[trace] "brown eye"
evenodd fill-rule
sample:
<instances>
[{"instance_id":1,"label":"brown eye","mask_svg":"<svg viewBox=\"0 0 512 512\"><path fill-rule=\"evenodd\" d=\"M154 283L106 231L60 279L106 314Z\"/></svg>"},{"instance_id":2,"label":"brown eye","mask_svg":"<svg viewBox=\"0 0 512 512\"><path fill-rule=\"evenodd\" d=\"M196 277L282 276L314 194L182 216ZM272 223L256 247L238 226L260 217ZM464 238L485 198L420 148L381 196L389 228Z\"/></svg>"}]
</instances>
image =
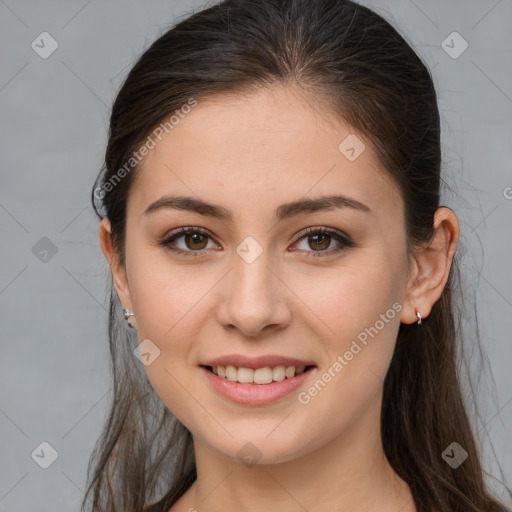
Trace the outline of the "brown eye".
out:
<instances>
[{"instance_id":1,"label":"brown eye","mask_svg":"<svg viewBox=\"0 0 512 512\"><path fill-rule=\"evenodd\" d=\"M310 228L301 234L302 235L295 244L296 245L307 241L306 246L298 249L303 252L306 252L308 257L328 256L355 246L348 236L340 232L326 228ZM176 232L158 242L159 245L174 253L187 256L198 256L202 255L204 250L208 248L208 241L213 239L209 233L201 228L186 227L188 228L181 228ZM180 248L176 242L183 238L183 244ZM337 245L333 248L330 248L334 241Z\"/></svg>"},{"instance_id":2,"label":"brown eye","mask_svg":"<svg viewBox=\"0 0 512 512\"><path fill-rule=\"evenodd\" d=\"M207 236L200 233L195 232L188 234L182 236L185 241L187 248L194 250L201 250L206 248L207 243L205 245L205 241L207 242Z\"/></svg>"},{"instance_id":3,"label":"brown eye","mask_svg":"<svg viewBox=\"0 0 512 512\"><path fill-rule=\"evenodd\" d=\"M201 255L203 250L207 249L208 242L211 238L207 231L200 228L186 227L188 228L183 228L158 242L159 245L174 253L190 256L197 256ZM179 247L176 242L182 238L185 246Z\"/></svg>"},{"instance_id":4,"label":"brown eye","mask_svg":"<svg viewBox=\"0 0 512 512\"><path fill-rule=\"evenodd\" d=\"M308 257L312 257L327 256L347 249L354 246L354 244L349 237L335 230L324 228L309 228L306 232L305 231L295 244L298 244L305 240L306 247L299 247L299 250L306 252ZM337 244L333 249L329 249L333 241Z\"/></svg>"},{"instance_id":5,"label":"brown eye","mask_svg":"<svg viewBox=\"0 0 512 512\"><path fill-rule=\"evenodd\" d=\"M319 234L308 237L311 240L313 240L313 243L309 242L309 247L310 247L314 250L323 250L327 249L330 245L331 241L331 239L330 235L324 234Z\"/></svg>"}]
</instances>

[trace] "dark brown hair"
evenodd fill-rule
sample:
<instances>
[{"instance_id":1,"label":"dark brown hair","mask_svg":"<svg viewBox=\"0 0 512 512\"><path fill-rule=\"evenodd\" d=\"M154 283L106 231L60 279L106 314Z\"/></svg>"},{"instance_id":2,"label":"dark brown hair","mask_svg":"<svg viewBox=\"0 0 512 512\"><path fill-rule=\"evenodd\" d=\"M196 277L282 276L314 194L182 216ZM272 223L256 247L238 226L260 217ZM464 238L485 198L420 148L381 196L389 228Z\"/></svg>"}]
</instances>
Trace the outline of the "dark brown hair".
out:
<instances>
[{"instance_id":1,"label":"dark brown hair","mask_svg":"<svg viewBox=\"0 0 512 512\"><path fill-rule=\"evenodd\" d=\"M433 232L433 216L440 203L441 166L440 121L435 89L428 69L401 35L378 14L349 0L227 0L193 14L166 32L145 51L126 78L113 105L104 166L95 183L91 198L98 217L109 217L116 250L124 264L126 201L137 169L125 166L156 127L193 98L197 101L215 94L244 94L277 84L298 86L309 99L349 125L367 138L404 198L409 248L430 242ZM454 297L458 266L456 258L443 293L421 327L401 324L396 347L384 384L381 424L384 451L393 469L410 487L419 512L492 512L506 509L486 490L480 456L464 402L457 358L459 334ZM81 510L166 512L197 478L190 432L173 416L156 395L132 353L136 343L120 318L120 304L110 281L109 331L113 379L113 396L110 413L88 467L88 487ZM468 459L455 470L442 459L442 452L455 440L469 453Z\"/></svg>"}]
</instances>

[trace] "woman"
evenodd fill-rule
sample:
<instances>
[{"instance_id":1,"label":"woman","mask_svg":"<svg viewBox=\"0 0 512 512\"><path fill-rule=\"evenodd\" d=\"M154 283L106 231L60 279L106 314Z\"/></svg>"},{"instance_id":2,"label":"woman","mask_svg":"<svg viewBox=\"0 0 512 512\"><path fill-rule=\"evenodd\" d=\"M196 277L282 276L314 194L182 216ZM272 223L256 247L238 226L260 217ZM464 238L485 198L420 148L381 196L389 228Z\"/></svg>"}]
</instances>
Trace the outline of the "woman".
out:
<instances>
[{"instance_id":1,"label":"woman","mask_svg":"<svg viewBox=\"0 0 512 512\"><path fill-rule=\"evenodd\" d=\"M373 11L347 0L240 0L223 2L195 14L162 35L140 58L123 85L113 106L105 165L91 196L100 218L100 242L113 276L109 327L114 379L114 399L110 416L92 457L88 498L94 511L340 510L391 511L505 511L485 488L479 454L467 415L456 369L456 337L452 295L459 230L456 214L440 204L440 126L436 95L428 69L395 29Z\"/></svg>"}]
</instances>

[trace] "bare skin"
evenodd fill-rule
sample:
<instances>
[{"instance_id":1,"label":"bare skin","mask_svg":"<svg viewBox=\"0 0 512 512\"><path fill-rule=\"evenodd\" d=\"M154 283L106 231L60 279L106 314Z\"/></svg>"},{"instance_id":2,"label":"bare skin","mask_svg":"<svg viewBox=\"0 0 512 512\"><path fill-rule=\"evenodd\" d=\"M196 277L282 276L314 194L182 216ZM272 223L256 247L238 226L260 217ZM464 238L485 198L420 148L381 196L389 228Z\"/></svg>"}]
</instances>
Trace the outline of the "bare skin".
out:
<instances>
[{"instance_id":1,"label":"bare skin","mask_svg":"<svg viewBox=\"0 0 512 512\"><path fill-rule=\"evenodd\" d=\"M161 400L193 434L198 479L169 511L323 511L416 512L409 486L394 473L384 454L379 430L383 380L389 366L400 323L414 324L418 310L425 320L444 289L459 237L458 221L451 210L440 207L434 218L435 236L428 247L407 248L402 196L390 175L383 169L363 134L356 134L367 148L352 162L337 147L354 130L319 113L296 90L275 87L245 96L224 96L202 101L145 157L129 195L127 209L126 266L120 265L112 244L108 218L100 222L100 243L113 272L115 286L123 306L136 314L131 319L141 342L149 338L161 353L145 370ZM300 388L275 402L258 406L234 403L213 389L199 366L209 359L233 353L254 356L272 354L314 361L316 367ZM366 205L368 210L349 207L310 211L277 222L272 213L283 203L335 194L344 195ZM164 195L189 196L232 210L232 221L166 207L145 215L145 208ZM306 392L368 327L382 324L375 336L306 404L298 399L299 392ZM175 254L157 242L182 227L201 227L209 233L204 237L182 235L172 243L193 256ZM263 252L249 264L235 250L248 237L253 237ZM353 243L344 245L331 236L323 239L302 232L308 227L328 228L347 236ZM244 464L237 452L249 442L257 448L257 464ZM386 322L375 323L396 304L400 306Z\"/></svg>"}]
</instances>

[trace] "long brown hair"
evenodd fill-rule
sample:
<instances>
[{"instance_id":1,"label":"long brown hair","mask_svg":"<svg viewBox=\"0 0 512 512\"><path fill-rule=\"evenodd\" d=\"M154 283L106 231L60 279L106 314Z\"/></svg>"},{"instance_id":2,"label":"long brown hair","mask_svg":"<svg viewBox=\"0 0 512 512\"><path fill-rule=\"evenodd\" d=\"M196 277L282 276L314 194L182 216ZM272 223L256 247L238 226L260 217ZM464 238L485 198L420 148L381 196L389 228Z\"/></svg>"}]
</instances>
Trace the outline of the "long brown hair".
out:
<instances>
[{"instance_id":1,"label":"long brown hair","mask_svg":"<svg viewBox=\"0 0 512 512\"><path fill-rule=\"evenodd\" d=\"M141 56L124 81L113 106L104 165L94 185L91 200L99 218L109 217L116 251L124 265L126 202L137 167L134 157L143 143L156 139L155 128L186 105L213 94L244 93L275 84L297 84L313 102L329 108L332 113L366 136L384 167L404 196L408 245L428 243L433 233L433 216L440 203L441 164L440 123L436 93L429 70L399 33L378 14L349 0L227 0L193 14L163 34ZM456 355L460 339L454 293L458 292L457 257L444 290L421 328L401 324L393 357L384 384L381 424L384 451L396 473L409 485L419 512L501 512L506 509L486 489L478 449L465 406ZM81 510L166 512L197 478L191 434L160 401L132 352L137 343L121 318L119 301L110 281L109 337L112 360L113 397L107 422L91 457L88 470L88 487ZM442 457L443 451L455 440L468 454L467 460L454 470Z\"/></svg>"}]
</instances>

